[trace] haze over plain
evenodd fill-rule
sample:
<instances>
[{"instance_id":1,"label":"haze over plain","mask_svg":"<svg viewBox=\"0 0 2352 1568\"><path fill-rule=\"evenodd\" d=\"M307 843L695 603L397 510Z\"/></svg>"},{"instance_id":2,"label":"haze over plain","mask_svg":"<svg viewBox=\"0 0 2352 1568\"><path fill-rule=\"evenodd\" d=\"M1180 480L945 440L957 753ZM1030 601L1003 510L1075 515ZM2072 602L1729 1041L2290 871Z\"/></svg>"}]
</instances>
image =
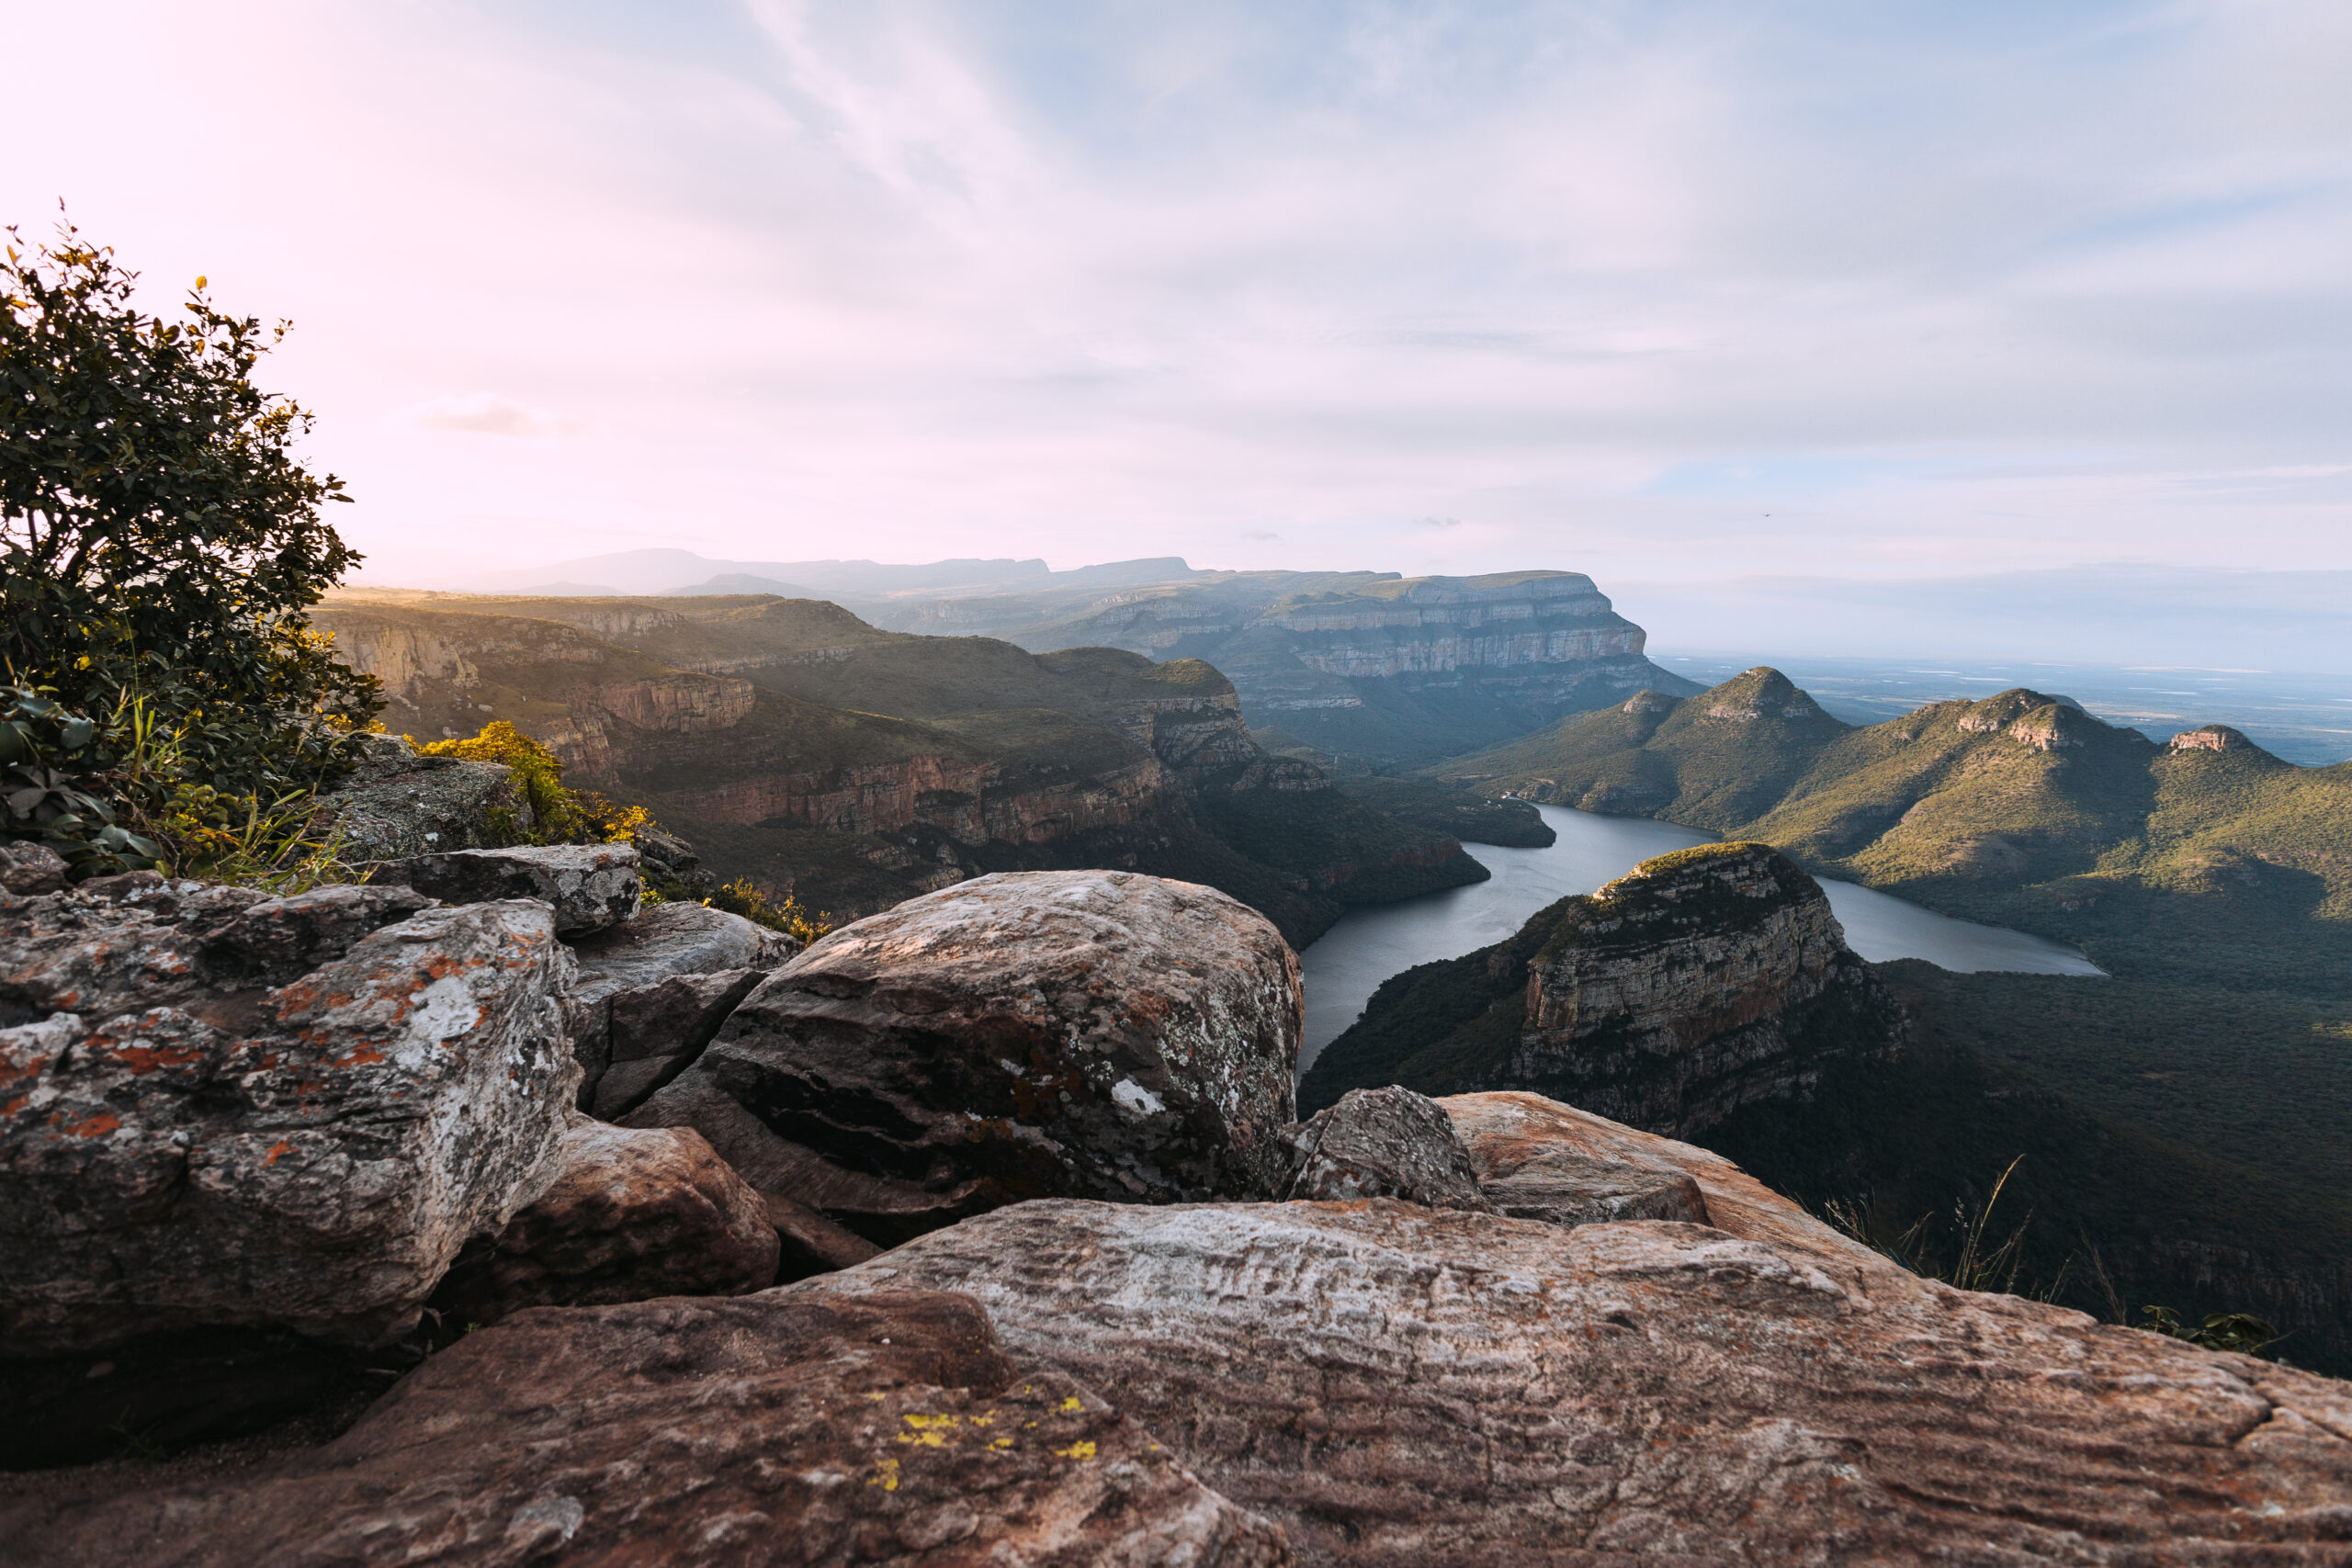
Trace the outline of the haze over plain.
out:
<instances>
[{"instance_id":1,"label":"haze over plain","mask_svg":"<svg viewBox=\"0 0 2352 1568\"><path fill-rule=\"evenodd\" d=\"M0 168L0 211L42 235L56 204L146 272L156 305L204 273L224 304L298 321L271 377L321 412L313 452L360 497L343 522L382 582L660 544L735 558L1043 556L1056 566L1165 553L1202 565L1477 572L1538 565L1588 570L1659 636L1685 643L1667 586L1752 576L1905 581L2131 561L2171 570L2352 568L2347 349L2352 349L2352 13L2320 0L1942 7L1833 5L1766 14L1731 4L1059 7L1034 4L267 5L81 11L8 3L20 140Z\"/></svg>"}]
</instances>

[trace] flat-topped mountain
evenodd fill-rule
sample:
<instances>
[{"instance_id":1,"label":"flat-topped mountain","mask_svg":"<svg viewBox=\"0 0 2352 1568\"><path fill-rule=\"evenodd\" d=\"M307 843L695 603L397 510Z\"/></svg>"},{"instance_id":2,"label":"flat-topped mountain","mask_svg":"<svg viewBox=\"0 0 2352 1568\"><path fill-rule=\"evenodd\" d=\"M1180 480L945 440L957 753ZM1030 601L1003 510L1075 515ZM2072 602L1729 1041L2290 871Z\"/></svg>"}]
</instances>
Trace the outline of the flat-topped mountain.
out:
<instances>
[{"instance_id":1,"label":"flat-topped mountain","mask_svg":"<svg viewBox=\"0 0 2352 1568\"><path fill-rule=\"evenodd\" d=\"M874 613L880 622L916 629L984 632L1040 650L1094 645L1128 649L1157 659L1204 658L1231 676L1250 723L1275 745L1368 754L1394 761L1430 759L1523 733L1564 715L1603 705L1644 686L1679 693L1694 689L1645 659L1644 630L1617 614L1589 576L1569 571L1534 570L1462 578L1403 578L1392 573L1195 573L1167 582L914 600Z\"/></svg>"},{"instance_id":2,"label":"flat-topped mountain","mask_svg":"<svg viewBox=\"0 0 2352 1568\"><path fill-rule=\"evenodd\" d=\"M1450 836L1410 827L1336 791L1311 763L1267 754L1248 735L1232 685L1211 666L1094 648L1038 656L1000 640L888 633L828 603L746 596L508 598L409 593L339 595L316 615L345 658L385 683L388 725L428 738L471 733L491 718L507 719L556 751L572 780L645 805L695 840L711 870L752 879L837 914L864 913L985 871L1093 866L1136 868L1221 886L1270 913L1294 942L1309 941L1344 908L1483 878Z\"/></svg>"}]
</instances>

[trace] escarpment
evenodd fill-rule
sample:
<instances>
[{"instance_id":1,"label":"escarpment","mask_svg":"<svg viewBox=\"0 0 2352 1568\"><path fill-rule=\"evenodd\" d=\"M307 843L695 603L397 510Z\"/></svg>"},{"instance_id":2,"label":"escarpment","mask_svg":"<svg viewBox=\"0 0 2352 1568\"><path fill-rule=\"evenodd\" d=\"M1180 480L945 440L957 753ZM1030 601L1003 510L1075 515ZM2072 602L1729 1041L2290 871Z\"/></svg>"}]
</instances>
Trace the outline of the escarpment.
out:
<instances>
[{"instance_id":1,"label":"escarpment","mask_svg":"<svg viewBox=\"0 0 2352 1568\"><path fill-rule=\"evenodd\" d=\"M1100 647L1037 656L1004 642L882 632L831 604L741 595L665 600L533 600L391 595L343 597L319 614L359 664L385 679L393 726L424 733L469 734L489 717L505 718L554 750L573 780L649 806L692 835L721 879L741 875L835 914L859 915L985 872L1101 865L1212 883L1267 911L1295 942L1309 942L1344 908L1484 878L1451 835L1408 826L1337 791L1310 761L1268 755L1250 736L1233 684L1196 659L1162 662Z\"/></svg>"},{"instance_id":2,"label":"escarpment","mask_svg":"<svg viewBox=\"0 0 2352 1568\"><path fill-rule=\"evenodd\" d=\"M1528 1089L1649 1131L1689 1136L1750 1101L1804 1100L1828 1062L1884 1057L1899 1050L1905 1028L1900 1008L1852 952L1814 879L1766 845L1710 844L1650 861L1591 896L1566 899L1537 915L1510 941L1464 958L1419 967L1385 984L1360 1021L1324 1050L1302 1085L1302 1103L1319 1108L1351 1087L1392 1080L1430 1093Z\"/></svg>"}]
</instances>

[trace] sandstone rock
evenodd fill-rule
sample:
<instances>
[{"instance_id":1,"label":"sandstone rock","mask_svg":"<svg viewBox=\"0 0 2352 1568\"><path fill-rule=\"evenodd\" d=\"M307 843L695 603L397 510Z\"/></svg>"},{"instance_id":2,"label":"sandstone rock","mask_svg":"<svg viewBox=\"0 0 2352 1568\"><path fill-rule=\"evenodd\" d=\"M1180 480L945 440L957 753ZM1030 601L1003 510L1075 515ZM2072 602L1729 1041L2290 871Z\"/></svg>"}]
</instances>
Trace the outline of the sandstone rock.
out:
<instances>
[{"instance_id":1,"label":"sandstone rock","mask_svg":"<svg viewBox=\"0 0 2352 1568\"><path fill-rule=\"evenodd\" d=\"M0 840L0 891L19 896L39 896L56 892L64 887L68 867L62 856L47 846L26 840Z\"/></svg>"},{"instance_id":2,"label":"sandstone rock","mask_svg":"<svg viewBox=\"0 0 2352 1568\"><path fill-rule=\"evenodd\" d=\"M951 1168L917 1181L845 1167L777 1134L720 1088L705 1066L690 1067L620 1121L631 1127L683 1126L698 1131L733 1168L761 1192L786 1243L786 1268L799 1276L863 1260L880 1249L992 1207L995 1201L978 1179L959 1178ZM824 1222L822 1230L808 1224L811 1214Z\"/></svg>"},{"instance_id":3,"label":"sandstone rock","mask_svg":"<svg viewBox=\"0 0 2352 1568\"><path fill-rule=\"evenodd\" d=\"M534 819L528 802L514 786L510 770L502 764L417 754L402 737L368 737L369 755L336 790L320 797L319 827L340 831L342 858L357 864L484 845L494 830L510 836L531 829Z\"/></svg>"},{"instance_id":4,"label":"sandstone rock","mask_svg":"<svg viewBox=\"0 0 2352 1568\"><path fill-rule=\"evenodd\" d=\"M2133 1564L2344 1562L2352 1530L2352 1387L2247 1358L2222 1355L2013 1297L1973 1294L1918 1279L1856 1247L1814 1253L1697 1224L1637 1220L1570 1228L1381 1201L1158 1207L1046 1200L970 1219L854 1269L786 1288L782 1298L956 1286L980 1300L1013 1357L1105 1389L1221 1494L1283 1524L1302 1562L1371 1564L1677 1562Z\"/></svg>"},{"instance_id":5,"label":"sandstone rock","mask_svg":"<svg viewBox=\"0 0 2352 1568\"><path fill-rule=\"evenodd\" d=\"M728 912L687 901L650 905L622 925L591 934L573 944L578 976L566 1001L575 1053L584 1068L581 1104L605 1119L616 1120L696 1058L725 1017L763 974L800 950L797 940ZM603 1079L616 1061L626 1066L608 1089Z\"/></svg>"},{"instance_id":6,"label":"sandstone rock","mask_svg":"<svg viewBox=\"0 0 2352 1568\"><path fill-rule=\"evenodd\" d=\"M511 1568L527 1562L825 1565L867 1561L913 1564L1184 1564L1193 1568L1269 1568L1291 1561L1280 1530L1207 1488L1142 1427L1064 1375L1025 1369L1003 1352L980 1311L960 1295L905 1292L841 1300L772 1292L743 1299L675 1299L622 1306L526 1311L433 1357L346 1434L317 1452L175 1487L136 1477L116 1493L0 1506L0 1539L24 1568L245 1568L254 1563L437 1563L451 1568Z\"/></svg>"},{"instance_id":7,"label":"sandstone rock","mask_svg":"<svg viewBox=\"0 0 2352 1568\"><path fill-rule=\"evenodd\" d=\"M1294 1200L1335 1200L1388 1196L1431 1207L1488 1211L1469 1154L1444 1111L1426 1097L1395 1086L1386 1089L1352 1090L1308 1121L1285 1131L1296 1161L1283 1197Z\"/></svg>"},{"instance_id":8,"label":"sandstone rock","mask_svg":"<svg viewBox=\"0 0 2352 1568\"><path fill-rule=\"evenodd\" d=\"M2177 732L2170 738L2166 749L2171 752L2202 750L2218 751L2258 750L2242 731L2227 725L2212 724Z\"/></svg>"},{"instance_id":9,"label":"sandstone rock","mask_svg":"<svg viewBox=\"0 0 2352 1568\"><path fill-rule=\"evenodd\" d=\"M160 1331L215 1324L280 1328L363 1345L402 1331L468 1235L500 1225L543 1184L575 1080L558 1000L571 964L544 906L517 902L434 908L408 889L328 887L288 898L159 880L115 900L70 892L14 905L0 944L0 1340L13 1355L79 1350Z\"/></svg>"},{"instance_id":10,"label":"sandstone rock","mask_svg":"<svg viewBox=\"0 0 2352 1568\"><path fill-rule=\"evenodd\" d=\"M1532 1094L1509 1092L1455 1096L1433 1102L1446 1115L1467 1150L1480 1189L1497 1211L1512 1217L1570 1225L1638 1218L1712 1224L1702 1194L1690 1172L1639 1144L1611 1135L1625 1131L1615 1124Z\"/></svg>"},{"instance_id":11,"label":"sandstone rock","mask_svg":"<svg viewBox=\"0 0 2352 1568\"><path fill-rule=\"evenodd\" d=\"M1904 1030L1899 1007L1849 949L1825 895L1810 876L1768 845L1704 845L1651 860L1586 898L1573 900L1541 953L1530 964L1526 1028L1517 1050L1478 1087L1532 1089L1653 1132L1684 1134L1711 1124L1748 1100L1803 1097L1828 1060L1893 1054Z\"/></svg>"},{"instance_id":12,"label":"sandstone rock","mask_svg":"<svg viewBox=\"0 0 2352 1568\"><path fill-rule=\"evenodd\" d=\"M451 905L515 898L536 898L554 907L558 934L576 938L622 923L637 913L641 894L639 851L627 844L562 845L469 849L406 858L378 866L371 880L378 885L402 885Z\"/></svg>"},{"instance_id":13,"label":"sandstone rock","mask_svg":"<svg viewBox=\"0 0 2352 1568\"><path fill-rule=\"evenodd\" d=\"M524 1306L608 1304L669 1295L735 1295L767 1287L775 1280L779 1243L759 1194L714 1154L706 1140L689 1129L628 1130L582 1119L561 1139L555 1181L494 1235L469 1243L433 1296L431 1305L449 1322L487 1324Z\"/></svg>"},{"instance_id":14,"label":"sandstone rock","mask_svg":"<svg viewBox=\"0 0 2352 1568\"><path fill-rule=\"evenodd\" d=\"M1288 1173L1280 1131L1289 1120L1302 1013L1296 957L1264 917L1211 888L1115 872L1068 872L986 876L906 903L835 932L776 972L733 1012L696 1069L779 1134L840 1167L994 1204L1052 1192L1159 1201L1220 1195L1273 1195ZM864 1228L833 1202L820 1203L836 1220Z\"/></svg>"}]
</instances>

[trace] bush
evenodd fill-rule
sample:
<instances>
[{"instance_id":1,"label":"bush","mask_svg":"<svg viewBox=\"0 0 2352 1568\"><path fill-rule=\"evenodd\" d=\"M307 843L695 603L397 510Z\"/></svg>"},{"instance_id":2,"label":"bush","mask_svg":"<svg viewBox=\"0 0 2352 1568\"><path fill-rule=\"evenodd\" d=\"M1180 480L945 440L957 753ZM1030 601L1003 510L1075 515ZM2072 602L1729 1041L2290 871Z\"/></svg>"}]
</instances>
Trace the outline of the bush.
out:
<instances>
[{"instance_id":1,"label":"bush","mask_svg":"<svg viewBox=\"0 0 2352 1568\"><path fill-rule=\"evenodd\" d=\"M550 750L503 720L495 720L473 737L423 742L405 737L419 754L500 763L510 769L529 814L527 822L520 813L498 812L485 827L485 837L497 845L629 842L653 823L644 807L617 806L597 792L570 790L561 784L562 763Z\"/></svg>"},{"instance_id":2,"label":"bush","mask_svg":"<svg viewBox=\"0 0 2352 1568\"><path fill-rule=\"evenodd\" d=\"M311 416L252 383L257 360L286 332L216 310L198 278L176 323L141 314L130 301L135 276L64 226L56 243L25 252L12 242L0 266L0 673L9 690L6 834L55 843L80 877L172 860L173 847L125 825L130 814L204 825L290 823L287 801L304 798L358 758L357 735L379 706L375 681L341 665L302 613L359 558L322 519L324 502L346 501L340 479L311 474L290 452Z\"/></svg>"}]
</instances>

